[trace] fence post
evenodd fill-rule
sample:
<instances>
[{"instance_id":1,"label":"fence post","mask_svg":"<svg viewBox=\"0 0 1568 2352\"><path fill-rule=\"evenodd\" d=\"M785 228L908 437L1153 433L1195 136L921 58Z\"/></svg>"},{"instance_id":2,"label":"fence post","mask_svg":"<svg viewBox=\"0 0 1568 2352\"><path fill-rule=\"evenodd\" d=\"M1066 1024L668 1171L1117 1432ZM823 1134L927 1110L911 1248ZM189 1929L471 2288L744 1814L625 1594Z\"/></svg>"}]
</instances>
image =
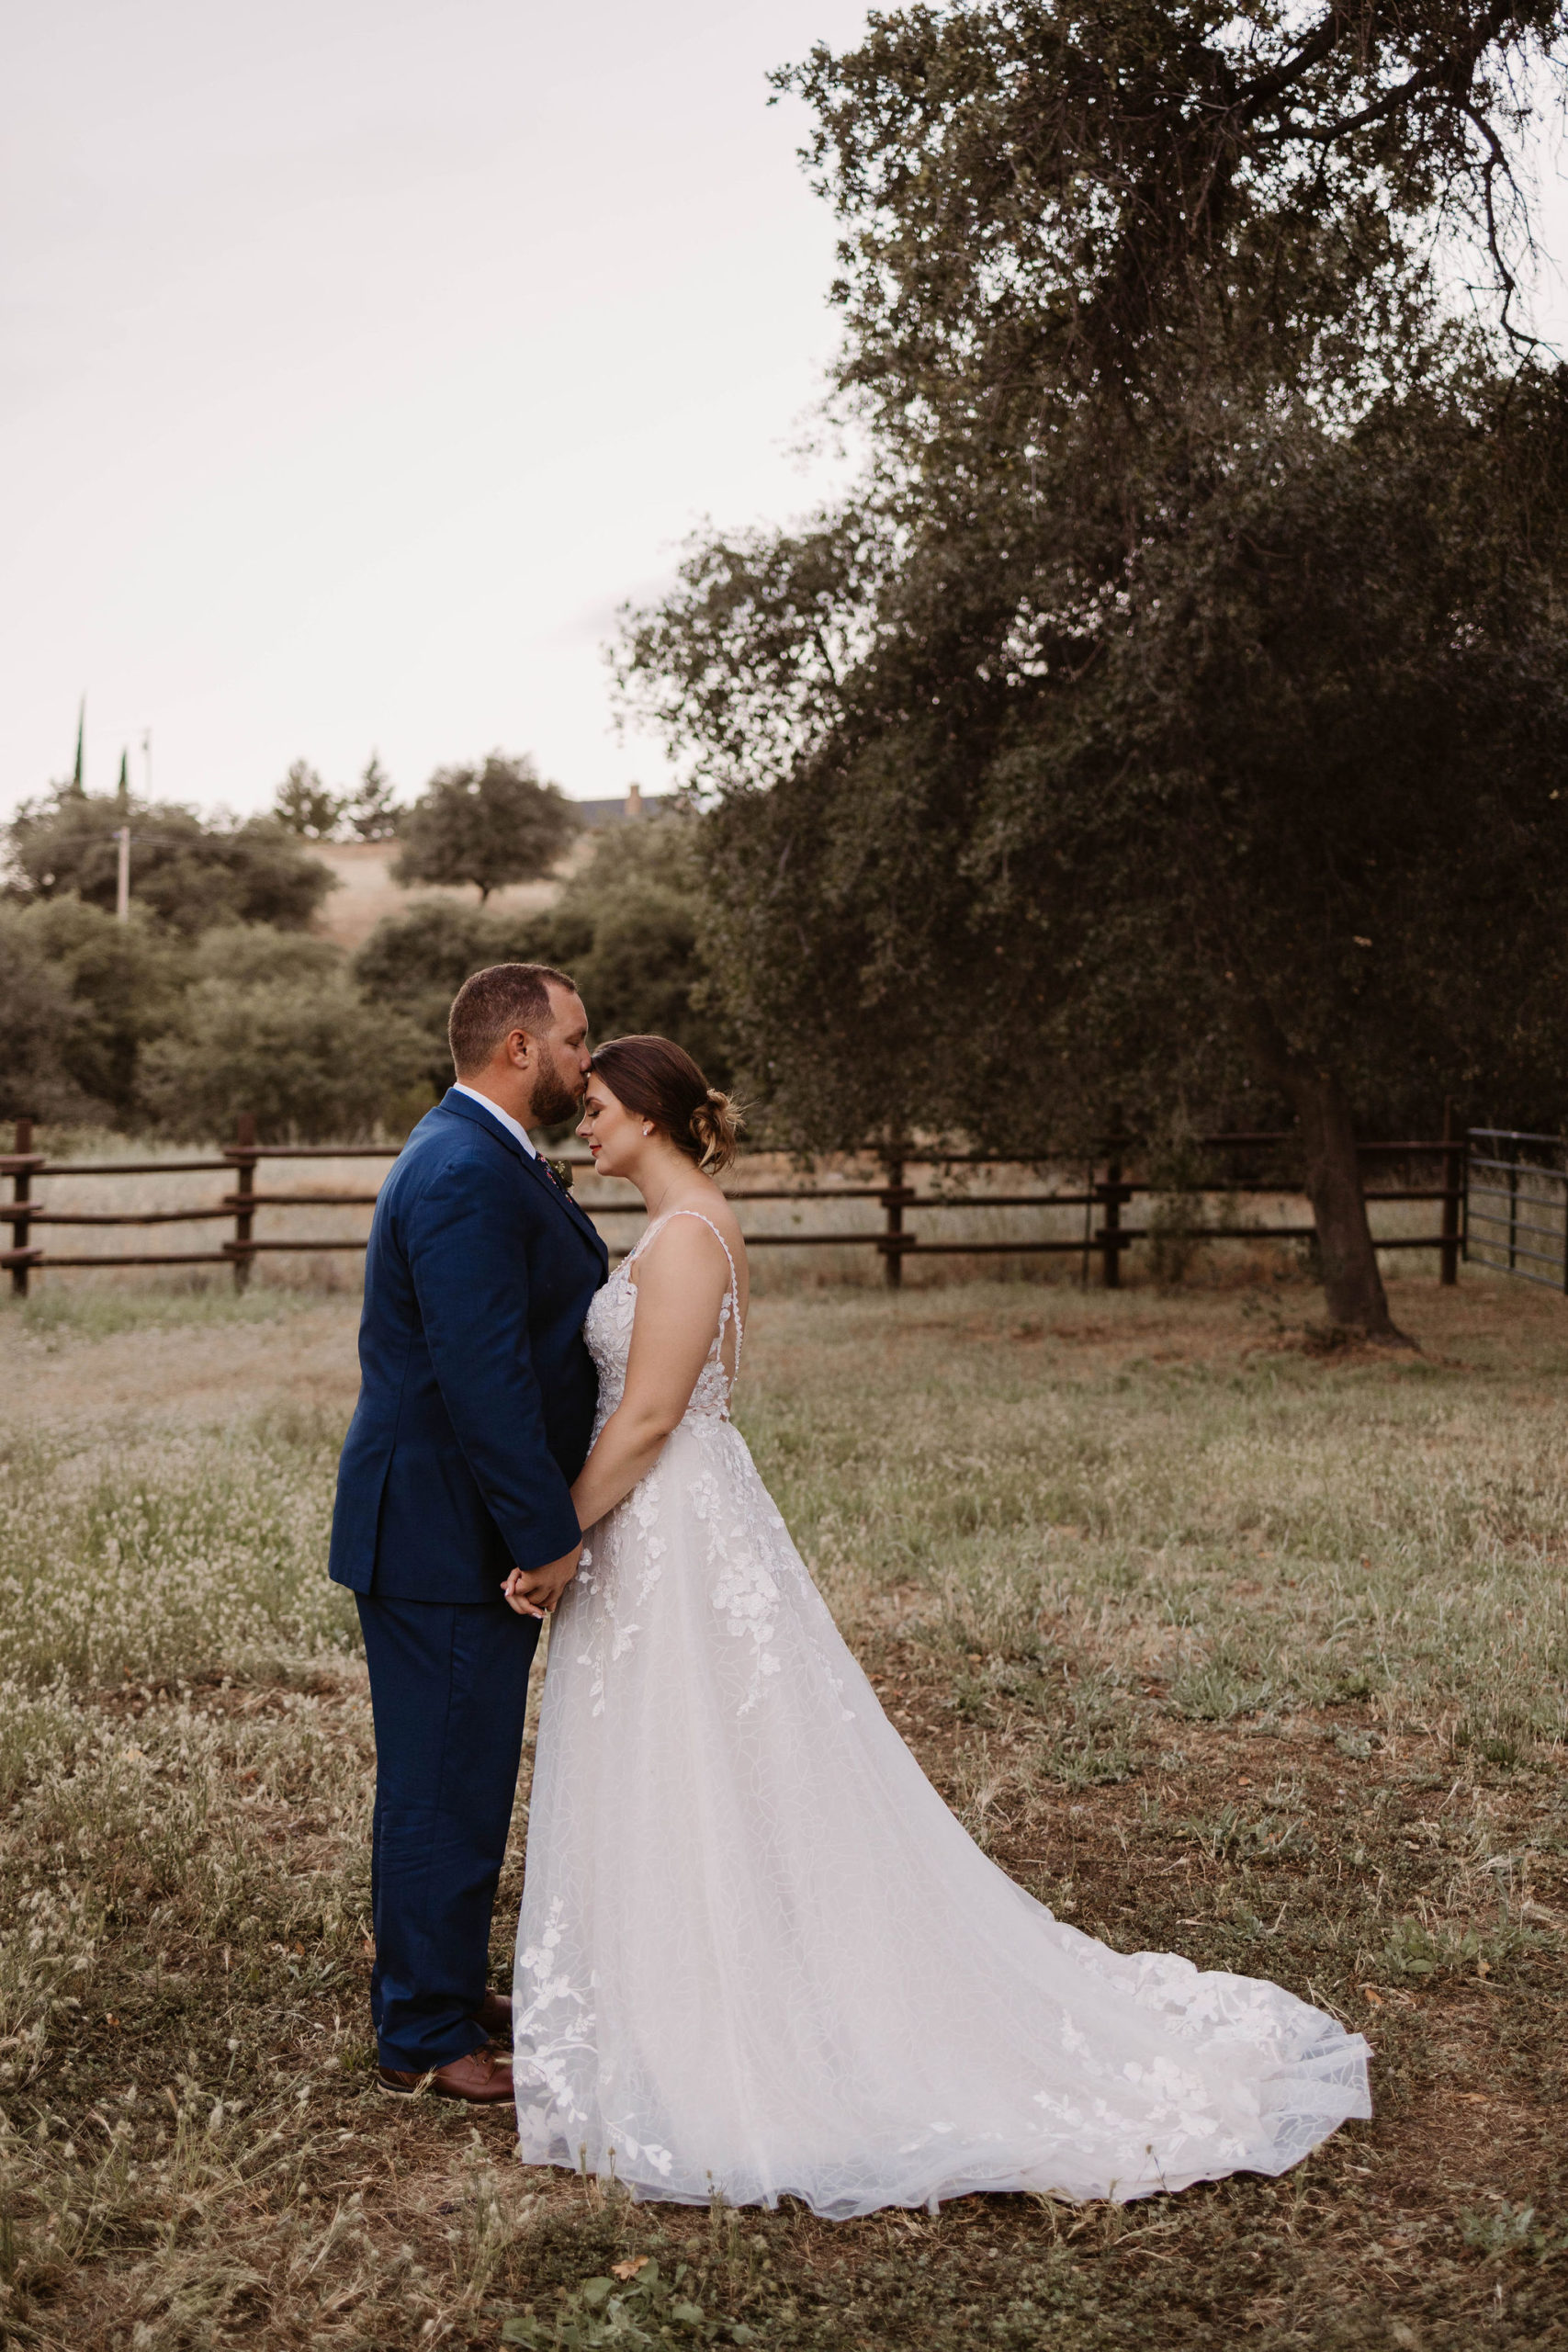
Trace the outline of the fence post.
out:
<instances>
[{"instance_id":1,"label":"fence post","mask_svg":"<svg viewBox=\"0 0 1568 2352\"><path fill-rule=\"evenodd\" d=\"M1443 1156L1444 1182L1440 1261L1440 1285L1456 1286L1460 1259L1460 1214L1466 1153L1465 1143L1460 1138L1453 1098L1445 1101L1443 1138L1446 1148Z\"/></svg>"},{"instance_id":2,"label":"fence post","mask_svg":"<svg viewBox=\"0 0 1568 2352\"><path fill-rule=\"evenodd\" d=\"M232 1247L235 1291L242 1293L247 1288L254 1256L251 1248L254 1210L244 1204L254 1193L255 1162L255 1121L253 1114L238 1114L235 1145L225 1148L225 1156L234 1163L236 1178L235 1231Z\"/></svg>"},{"instance_id":3,"label":"fence post","mask_svg":"<svg viewBox=\"0 0 1568 2352\"><path fill-rule=\"evenodd\" d=\"M33 1169L41 1163L41 1156L33 1153L33 1120L18 1117L15 1124L15 1153L12 1170L12 1201L15 1213L9 1218L11 1252L23 1252L28 1249L29 1213L25 1204L30 1201ZM28 1295L29 1266L25 1257L10 1266L12 1295L24 1298Z\"/></svg>"},{"instance_id":4,"label":"fence post","mask_svg":"<svg viewBox=\"0 0 1568 2352\"><path fill-rule=\"evenodd\" d=\"M885 1216L884 1256L886 1286L895 1288L901 1287L902 1280L904 1205L908 1195L904 1182L905 1164L901 1151L896 1149L883 1154L887 1182L882 1194Z\"/></svg>"},{"instance_id":5,"label":"fence post","mask_svg":"<svg viewBox=\"0 0 1568 2352\"><path fill-rule=\"evenodd\" d=\"M1474 1132L1467 1127L1463 1138L1462 1174L1462 1193L1461 1205L1460 1255L1462 1263L1469 1265L1469 1242L1470 1161Z\"/></svg>"},{"instance_id":6,"label":"fence post","mask_svg":"<svg viewBox=\"0 0 1568 2352\"><path fill-rule=\"evenodd\" d=\"M1100 1237L1102 1262L1102 1283L1105 1288L1120 1287L1121 1239L1121 1208L1123 1196L1122 1141L1119 1136L1109 1142L1106 1180L1100 1189L1104 1207L1104 1216Z\"/></svg>"},{"instance_id":7,"label":"fence post","mask_svg":"<svg viewBox=\"0 0 1568 2352\"><path fill-rule=\"evenodd\" d=\"M1517 1271L1517 1188L1518 1170L1517 1162L1510 1161L1507 1171L1508 1179L1508 1225L1507 1266L1510 1272Z\"/></svg>"}]
</instances>

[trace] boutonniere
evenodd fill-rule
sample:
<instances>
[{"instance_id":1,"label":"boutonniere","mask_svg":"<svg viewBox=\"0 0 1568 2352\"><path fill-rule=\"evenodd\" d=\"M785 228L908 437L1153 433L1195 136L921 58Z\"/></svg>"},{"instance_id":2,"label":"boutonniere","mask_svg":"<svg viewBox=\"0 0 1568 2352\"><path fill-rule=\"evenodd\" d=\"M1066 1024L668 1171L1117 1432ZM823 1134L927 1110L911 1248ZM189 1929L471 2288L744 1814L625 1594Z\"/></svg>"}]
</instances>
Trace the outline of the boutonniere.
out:
<instances>
[{"instance_id":1,"label":"boutonniere","mask_svg":"<svg viewBox=\"0 0 1568 2352\"><path fill-rule=\"evenodd\" d=\"M569 1193L572 1190L574 1171L573 1163L566 1159L559 1159L545 1156L545 1164L564 1191Z\"/></svg>"}]
</instances>

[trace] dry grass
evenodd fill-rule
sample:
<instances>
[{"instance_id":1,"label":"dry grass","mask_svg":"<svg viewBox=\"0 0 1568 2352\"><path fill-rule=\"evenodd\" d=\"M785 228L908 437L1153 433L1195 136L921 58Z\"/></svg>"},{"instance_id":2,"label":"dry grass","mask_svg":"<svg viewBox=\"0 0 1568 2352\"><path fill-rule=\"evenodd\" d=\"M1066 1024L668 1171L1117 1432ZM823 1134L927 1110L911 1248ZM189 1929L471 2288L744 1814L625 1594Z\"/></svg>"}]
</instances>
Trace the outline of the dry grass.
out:
<instances>
[{"instance_id":1,"label":"dry grass","mask_svg":"<svg viewBox=\"0 0 1568 2352\"><path fill-rule=\"evenodd\" d=\"M53 1284L0 1318L10 1395L0 1493L0 1808L1 2270L5 2332L18 2345L144 2352L233 2344L384 2352L427 2344L594 2344L750 2341L769 2346L1379 2347L1568 2345L1568 2171L1563 2143L1564 1716L1568 1306L1474 1276L1455 1295L1402 1283L1396 1310L1424 1343L1415 1362L1307 1345L1314 1295L1284 1288L1080 1295L1062 1285L984 1284L890 1297L824 1291L765 1297L754 1320L743 1417L761 1464L839 1614L927 1768L993 1853L1066 1916L1113 1940L1274 1976L1333 2007L1374 2041L1378 2110L1281 2183L1240 2179L1164 2203L1074 2213L1020 2198L830 2227L801 2215L637 2210L590 2185L515 2168L505 2118L375 2098L366 2000L367 1708L350 1622L320 1577L334 1443L353 1395L352 1296ZM498 1967L518 1891L519 1856L502 1894Z\"/></svg>"}]
</instances>

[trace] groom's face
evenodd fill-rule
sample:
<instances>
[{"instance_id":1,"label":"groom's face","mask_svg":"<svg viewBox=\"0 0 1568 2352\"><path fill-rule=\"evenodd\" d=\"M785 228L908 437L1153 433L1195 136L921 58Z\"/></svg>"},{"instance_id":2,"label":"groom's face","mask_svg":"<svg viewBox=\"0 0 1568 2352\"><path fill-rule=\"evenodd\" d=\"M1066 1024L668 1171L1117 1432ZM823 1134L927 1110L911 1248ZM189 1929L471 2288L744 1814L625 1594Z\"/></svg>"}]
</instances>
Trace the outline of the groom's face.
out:
<instances>
[{"instance_id":1,"label":"groom's face","mask_svg":"<svg viewBox=\"0 0 1568 2352\"><path fill-rule=\"evenodd\" d=\"M537 1058L527 1125L548 1128L574 1117L581 1107L591 1066L586 1010L577 993L552 985L549 990L552 1016L550 1027L529 1040Z\"/></svg>"}]
</instances>

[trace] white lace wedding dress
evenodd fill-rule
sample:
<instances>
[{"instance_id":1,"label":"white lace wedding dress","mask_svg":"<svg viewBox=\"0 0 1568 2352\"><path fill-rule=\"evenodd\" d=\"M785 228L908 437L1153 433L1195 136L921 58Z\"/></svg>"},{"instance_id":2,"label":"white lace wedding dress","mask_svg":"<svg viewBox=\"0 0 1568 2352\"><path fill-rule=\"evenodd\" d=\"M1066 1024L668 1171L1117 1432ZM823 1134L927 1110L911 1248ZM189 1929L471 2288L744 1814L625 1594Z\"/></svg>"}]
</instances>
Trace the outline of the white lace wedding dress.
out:
<instances>
[{"instance_id":1,"label":"white lace wedding dress","mask_svg":"<svg viewBox=\"0 0 1568 2352\"><path fill-rule=\"evenodd\" d=\"M1281 2173L1349 2118L1369 2116L1366 2041L1274 1984L1197 1969L1171 1954L1122 1954L1060 1922L981 1853L926 1780L838 1634L728 1411L741 1336L734 1283L689 1409L648 1476L595 1530L553 1622L533 1788L514 1990L514 2064L522 2159L615 2174L642 2198L769 2203L788 2193L831 2219L998 2189L1127 2199L1242 2170ZM594 1298L585 1330L601 1378L601 1422L622 1396L637 1298L626 1261Z\"/></svg>"}]
</instances>

